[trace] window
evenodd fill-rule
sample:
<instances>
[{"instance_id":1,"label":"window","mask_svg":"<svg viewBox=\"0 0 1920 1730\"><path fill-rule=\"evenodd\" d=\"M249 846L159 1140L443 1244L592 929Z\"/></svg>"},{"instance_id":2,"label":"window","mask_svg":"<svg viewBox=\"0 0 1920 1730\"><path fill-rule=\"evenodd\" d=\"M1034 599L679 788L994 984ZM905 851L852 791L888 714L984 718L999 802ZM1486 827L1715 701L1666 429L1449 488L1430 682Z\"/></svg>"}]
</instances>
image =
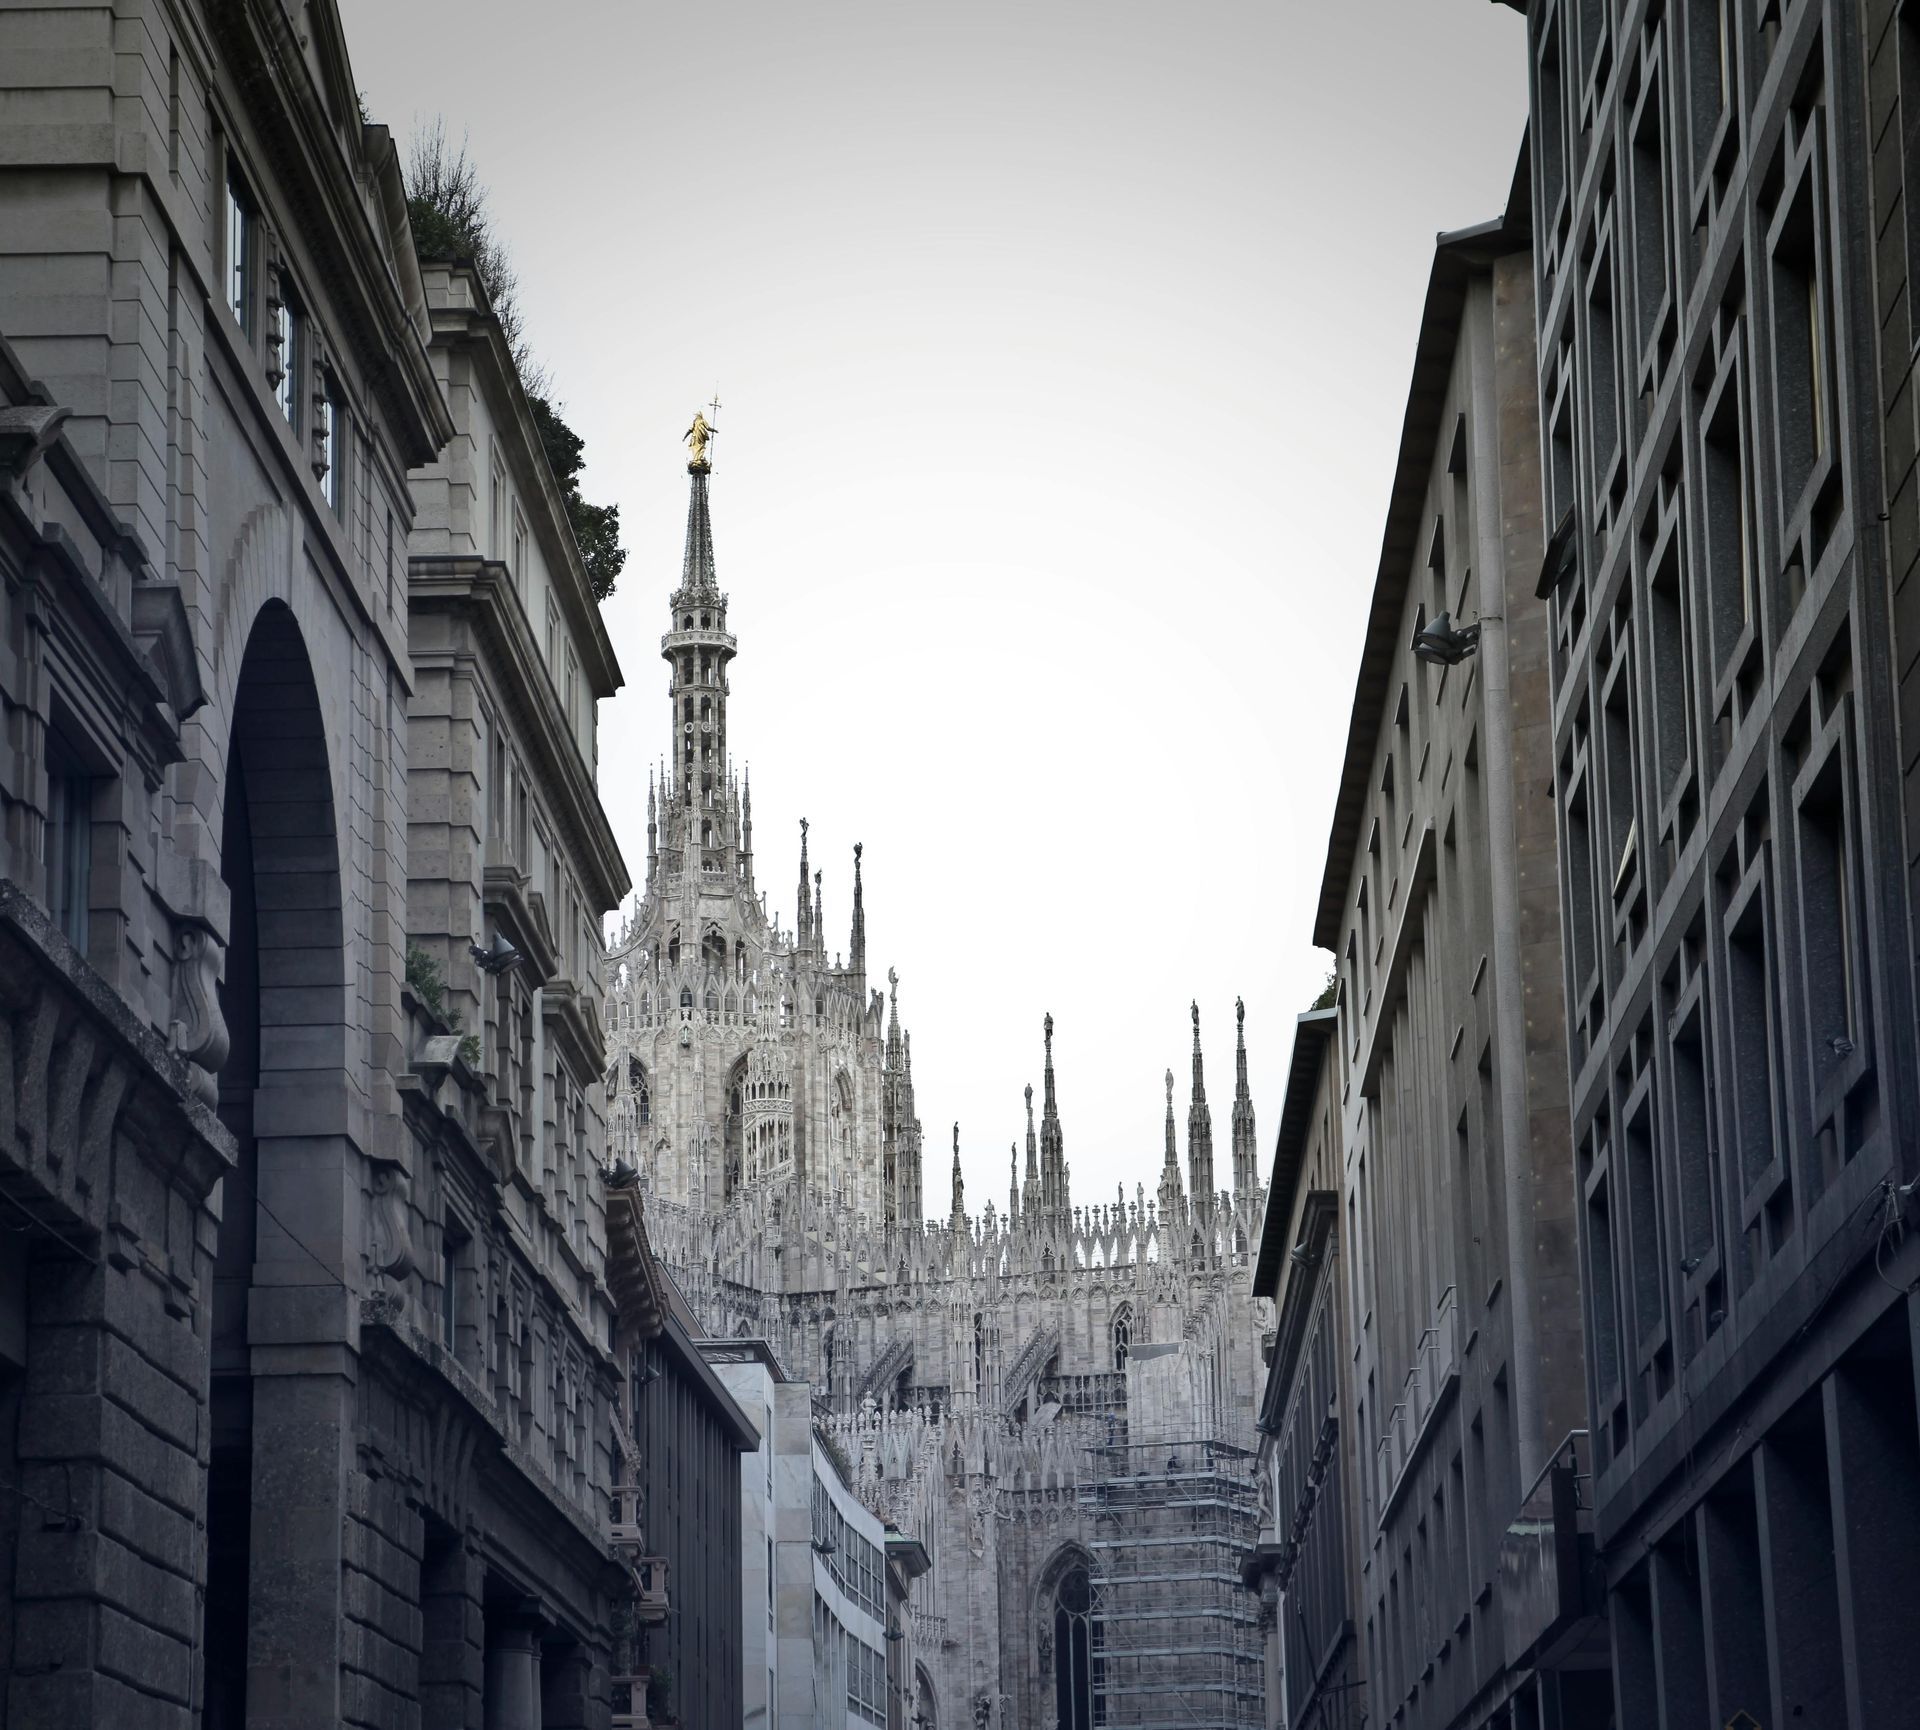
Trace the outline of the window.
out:
<instances>
[{"instance_id":1,"label":"window","mask_svg":"<svg viewBox=\"0 0 1920 1730\"><path fill-rule=\"evenodd\" d=\"M440 1313L442 1341L449 1351L458 1354L460 1327L463 1321L460 1299L461 1271L471 1236L455 1217L449 1214L443 1226Z\"/></svg>"},{"instance_id":2,"label":"window","mask_svg":"<svg viewBox=\"0 0 1920 1730\"><path fill-rule=\"evenodd\" d=\"M1920 309L1920 201L1920 138L1920 0L1902 0L1897 19L1897 70L1902 151L1902 193L1907 259L1907 291L1911 326L1915 309Z\"/></svg>"},{"instance_id":3,"label":"window","mask_svg":"<svg viewBox=\"0 0 1920 1730\"><path fill-rule=\"evenodd\" d=\"M254 255L256 244L256 218L252 202L240 183L236 172L230 168L227 184L227 302L241 329L250 339L253 335Z\"/></svg>"},{"instance_id":4,"label":"window","mask_svg":"<svg viewBox=\"0 0 1920 1730\"><path fill-rule=\"evenodd\" d=\"M550 594L546 606L545 654L549 669L555 664L556 658L557 626L557 606Z\"/></svg>"},{"instance_id":5,"label":"window","mask_svg":"<svg viewBox=\"0 0 1920 1730\"><path fill-rule=\"evenodd\" d=\"M48 754L49 795L45 838L46 889L48 908L53 921L74 948L84 953L87 947L90 880L93 780L67 752L50 740Z\"/></svg>"},{"instance_id":6,"label":"window","mask_svg":"<svg viewBox=\"0 0 1920 1730\"><path fill-rule=\"evenodd\" d=\"M512 513L512 538L511 571L516 584L521 584L525 581L527 530L518 509Z\"/></svg>"},{"instance_id":7,"label":"window","mask_svg":"<svg viewBox=\"0 0 1920 1730\"><path fill-rule=\"evenodd\" d=\"M1063 1579L1055 1594L1053 1640L1056 1691L1056 1720L1059 1730L1092 1730L1091 1595L1089 1576L1084 1568L1074 1568Z\"/></svg>"},{"instance_id":8,"label":"window","mask_svg":"<svg viewBox=\"0 0 1920 1730\"><path fill-rule=\"evenodd\" d=\"M287 293L283 282L281 298L274 309L274 321L272 334L275 396L289 425L297 435L301 424L301 375L304 358L304 318Z\"/></svg>"},{"instance_id":9,"label":"window","mask_svg":"<svg viewBox=\"0 0 1920 1730\"><path fill-rule=\"evenodd\" d=\"M336 514L342 510L346 459L345 418L330 385L315 399L320 419L316 432L316 463L323 497Z\"/></svg>"},{"instance_id":10,"label":"window","mask_svg":"<svg viewBox=\"0 0 1920 1730\"><path fill-rule=\"evenodd\" d=\"M1132 1315L1130 1308L1123 1307L1115 1317L1112 1327L1112 1345L1113 1367L1115 1371L1125 1371L1130 1352Z\"/></svg>"},{"instance_id":11,"label":"window","mask_svg":"<svg viewBox=\"0 0 1920 1730\"><path fill-rule=\"evenodd\" d=\"M490 534L488 555L496 559L501 558L505 552L508 498L505 467L496 447L492 457L490 488Z\"/></svg>"},{"instance_id":12,"label":"window","mask_svg":"<svg viewBox=\"0 0 1920 1730\"><path fill-rule=\"evenodd\" d=\"M577 677L575 657L570 647L566 653L563 697L565 717L570 727L577 725L576 708L576 691Z\"/></svg>"}]
</instances>

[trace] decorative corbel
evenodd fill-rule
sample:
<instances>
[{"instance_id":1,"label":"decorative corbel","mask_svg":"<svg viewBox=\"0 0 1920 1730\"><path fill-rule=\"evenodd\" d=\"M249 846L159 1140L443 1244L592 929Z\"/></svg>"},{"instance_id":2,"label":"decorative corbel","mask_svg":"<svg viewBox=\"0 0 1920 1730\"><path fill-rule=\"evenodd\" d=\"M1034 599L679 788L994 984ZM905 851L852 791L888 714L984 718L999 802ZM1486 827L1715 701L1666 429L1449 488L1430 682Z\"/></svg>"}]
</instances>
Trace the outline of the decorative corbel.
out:
<instances>
[{"instance_id":1,"label":"decorative corbel","mask_svg":"<svg viewBox=\"0 0 1920 1730\"><path fill-rule=\"evenodd\" d=\"M401 1283L416 1269L411 1235L411 1179L404 1166L395 1161L377 1160L372 1162L372 1204L369 1221L371 1239L370 1262L377 1274Z\"/></svg>"},{"instance_id":2,"label":"decorative corbel","mask_svg":"<svg viewBox=\"0 0 1920 1730\"><path fill-rule=\"evenodd\" d=\"M230 1034L219 1004L218 981L225 946L205 920L192 920L176 927L171 1040L175 1050L192 1065L191 1078L194 1094L210 1107L218 1102L218 1073L230 1051Z\"/></svg>"}]
</instances>

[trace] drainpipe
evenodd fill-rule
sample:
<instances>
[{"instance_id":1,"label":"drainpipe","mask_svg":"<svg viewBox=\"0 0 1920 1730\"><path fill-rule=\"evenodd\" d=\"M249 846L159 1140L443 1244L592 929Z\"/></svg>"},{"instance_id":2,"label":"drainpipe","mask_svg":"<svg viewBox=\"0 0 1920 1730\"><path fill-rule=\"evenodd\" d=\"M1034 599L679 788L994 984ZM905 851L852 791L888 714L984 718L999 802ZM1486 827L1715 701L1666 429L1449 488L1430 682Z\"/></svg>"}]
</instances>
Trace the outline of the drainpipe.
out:
<instances>
[{"instance_id":1,"label":"drainpipe","mask_svg":"<svg viewBox=\"0 0 1920 1730\"><path fill-rule=\"evenodd\" d=\"M1495 369L1496 343L1491 260L1471 288L1469 322L1473 347L1471 460L1478 529L1476 541L1481 627L1477 657L1481 688L1492 917L1492 966L1496 997L1498 1103L1503 1141L1508 1262L1505 1278L1511 1324L1510 1383L1514 1399L1520 1485L1533 1484L1545 1462L1537 1323L1533 1177L1526 1094L1524 1004L1519 946L1520 914L1518 889L1511 698L1505 625L1506 563L1503 544L1504 508Z\"/></svg>"}]
</instances>

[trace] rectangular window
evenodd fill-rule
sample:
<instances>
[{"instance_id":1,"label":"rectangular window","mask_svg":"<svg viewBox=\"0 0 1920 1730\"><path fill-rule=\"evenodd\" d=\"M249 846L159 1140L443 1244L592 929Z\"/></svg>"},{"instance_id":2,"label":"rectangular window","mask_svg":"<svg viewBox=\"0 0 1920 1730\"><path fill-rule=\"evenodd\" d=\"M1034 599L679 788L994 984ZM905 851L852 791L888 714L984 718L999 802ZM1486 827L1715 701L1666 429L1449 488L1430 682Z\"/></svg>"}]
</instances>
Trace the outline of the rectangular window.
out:
<instances>
[{"instance_id":1,"label":"rectangular window","mask_svg":"<svg viewBox=\"0 0 1920 1730\"><path fill-rule=\"evenodd\" d=\"M341 508L346 451L342 416L332 391L328 390L317 398L319 421L317 429L318 461L321 467L320 482L323 496L337 514Z\"/></svg>"},{"instance_id":2,"label":"rectangular window","mask_svg":"<svg viewBox=\"0 0 1920 1730\"><path fill-rule=\"evenodd\" d=\"M1920 326L1920 204L1915 203L1920 197L1920 0L1902 0L1897 19L1898 122L1901 139L1902 198L1906 245L1907 289L1910 333Z\"/></svg>"},{"instance_id":3,"label":"rectangular window","mask_svg":"<svg viewBox=\"0 0 1920 1730\"><path fill-rule=\"evenodd\" d=\"M50 743L48 758L49 797L44 844L48 909L53 921L74 948L84 954L88 943L93 781L69 755Z\"/></svg>"},{"instance_id":4,"label":"rectangular window","mask_svg":"<svg viewBox=\"0 0 1920 1730\"><path fill-rule=\"evenodd\" d=\"M488 556L498 560L505 556L508 499L505 467L496 447L492 457L490 483L490 514Z\"/></svg>"},{"instance_id":5,"label":"rectangular window","mask_svg":"<svg viewBox=\"0 0 1920 1730\"><path fill-rule=\"evenodd\" d=\"M557 627L557 607L550 594L546 606L546 635L545 642L546 658L550 669L554 666L556 659Z\"/></svg>"},{"instance_id":6,"label":"rectangular window","mask_svg":"<svg viewBox=\"0 0 1920 1730\"><path fill-rule=\"evenodd\" d=\"M523 585L526 577L526 556L527 534L524 522L517 508L512 515L512 534L511 573L517 585Z\"/></svg>"},{"instance_id":7,"label":"rectangular window","mask_svg":"<svg viewBox=\"0 0 1920 1730\"><path fill-rule=\"evenodd\" d=\"M1829 434L1825 400L1830 369L1824 362L1825 320L1812 172L1805 174L1777 228L1771 260L1773 347L1782 515L1790 518L1808 482L1826 455Z\"/></svg>"},{"instance_id":8,"label":"rectangular window","mask_svg":"<svg viewBox=\"0 0 1920 1730\"><path fill-rule=\"evenodd\" d=\"M254 257L256 246L256 218L252 202L238 179L237 171L230 167L226 191L226 238L227 302L242 331L250 340L253 335Z\"/></svg>"},{"instance_id":9,"label":"rectangular window","mask_svg":"<svg viewBox=\"0 0 1920 1730\"><path fill-rule=\"evenodd\" d=\"M466 1252L472 1237L451 1214L444 1222L441 1292L441 1329L443 1345L457 1356L459 1348L459 1330L465 1319L462 1313L460 1287Z\"/></svg>"},{"instance_id":10,"label":"rectangular window","mask_svg":"<svg viewBox=\"0 0 1920 1730\"><path fill-rule=\"evenodd\" d=\"M1712 666L1717 679L1727 677L1743 644L1752 612L1752 558L1744 381L1735 344L1735 357L1710 400L1702 425L1707 606Z\"/></svg>"},{"instance_id":11,"label":"rectangular window","mask_svg":"<svg viewBox=\"0 0 1920 1730\"><path fill-rule=\"evenodd\" d=\"M301 423L301 377L303 368L304 321L298 309L282 291L284 296L274 310L273 342L276 352L274 362L279 374L275 383L275 396L289 425L298 434Z\"/></svg>"}]
</instances>

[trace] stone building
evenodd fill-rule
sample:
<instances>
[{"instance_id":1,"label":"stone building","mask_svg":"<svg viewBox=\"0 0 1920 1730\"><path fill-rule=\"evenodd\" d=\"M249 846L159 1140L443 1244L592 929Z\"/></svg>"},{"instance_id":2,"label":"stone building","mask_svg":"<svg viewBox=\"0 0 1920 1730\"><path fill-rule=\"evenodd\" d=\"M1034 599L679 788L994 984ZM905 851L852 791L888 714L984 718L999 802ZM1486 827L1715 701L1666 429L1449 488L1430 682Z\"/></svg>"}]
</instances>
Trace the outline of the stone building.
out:
<instances>
[{"instance_id":1,"label":"stone building","mask_svg":"<svg viewBox=\"0 0 1920 1730\"><path fill-rule=\"evenodd\" d=\"M598 917L628 886L593 790L592 704L618 680L518 385L469 275L416 259L393 140L363 119L336 12L326 0L0 12L0 84L13 117L0 158L0 459L4 459L0 991L7 1008L0 1201L27 1244L0 1287L0 1578L0 1715L9 1722L285 1726L603 1725L611 1617L630 1587L606 1540L615 1372L602 1261Z\"/></svg>"},{"instance_id":2,"label":"stone building","mask_svg":"<svg viewBox=\"0 0 1920 1730\"><path fill-rule=\"evenodd\" d=\"M767 1340L786 1374L816 1395L859 1498L923 1548L930 1566L906 1611L913 1656L906 1720L973 1727L1089 1723L1097 1698L1107 1721L1258 1725L1262 1708L1257 1607L1237 1585L1238 1552L1253 1535L1253 1392L1260 1331L1246 1281L1256 1208L1254 1120L1241 1043L1229 1140L1233 1189L1217 1188L1196 1008L1186 1173L1182 1173L1169 1072L1164 1162L1154 1191L1091 1206L1073 1202L1048 1018L1039 1107L1028 1090L1026 1148L1014 1147L1006 1211L965 1209L956 1128L948 1217L923 1218L922 1135L896 977L877 990L869 972L860 847L853 850L849 942L837 954L829 940L824 870L803 824L792 928L783 928L758 885L750 788L730 770L727 707L737 640L715 571L707 462L693 462L684 563L661 648L670 668L670 760L650 791L646 887L609 953L610 1145L637 1168L654 1245L711 1336ZM1189 1549L1178 1584L1157 1564L1176 1530Z\"/></svg>"},{"instance_id":3,"label":"stone building","mask_svg":"<svg viewBox=\"0 0 1920 1730\"><path fill-rule=\"evenodd\" d=\"M234 1138L213 1110L220 1024L205 956L227 919L220 878L155 829L186 756L185 729L208 699L179 580L155 564L82 452L91 440L0 339L0 897L0 1335L0 1722L187 1724L192 1705L207 1437L206 1370L221 1183L234 1159Z\"/></svg>"},{"instance_id":4,"label":"stone building","mask_svg":"<svg viewBox=\"0 0 1920 1730\"><path fill-rule=\"evenodd\" d=\"M1538 357L1552 544L1540 583L1549 608L1553 777L1564 908L1564 993L1593 1434L1593 1505L1606 1568L1620 1722L1879 1725L1911 1718L1920 1657L1900 1621L1920 1568L1920 1444L1915 1408L1913 1195L1920 1145L1915 1095L1909 712L1915 555L1911 330L1914 19L1879 0L1611 8L1538 0L1530 9Z\"/></svg>"},{"instance_id":5,"label":"stone building","mask_svg":"<svg viewBox=\"0 0 1920 1730\"><path fill-rule=\"evenodd\" d=\"M1541 561L1539 450L1532 357L1533 309L1523 170L1510 218L1439 238L1430 276L1312 939L1337 956L1338 1161L1352 1339L1353 1505L1362 1570L1359 1616L1369 1721L1419 1726L1521 1722L1604 1725L1609 1699L1581 1602L1508 1601L1507 1532L1543 1478L1584 1471L1585 1389L1565 1103L1566 1071L1558 1018L1536 1012L1561 978L1553 810L1530 792L1551 780L1546 609L1533 593Z\"/></svg>"}]
</instances>

